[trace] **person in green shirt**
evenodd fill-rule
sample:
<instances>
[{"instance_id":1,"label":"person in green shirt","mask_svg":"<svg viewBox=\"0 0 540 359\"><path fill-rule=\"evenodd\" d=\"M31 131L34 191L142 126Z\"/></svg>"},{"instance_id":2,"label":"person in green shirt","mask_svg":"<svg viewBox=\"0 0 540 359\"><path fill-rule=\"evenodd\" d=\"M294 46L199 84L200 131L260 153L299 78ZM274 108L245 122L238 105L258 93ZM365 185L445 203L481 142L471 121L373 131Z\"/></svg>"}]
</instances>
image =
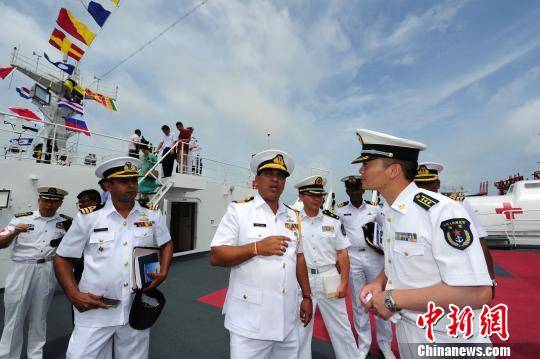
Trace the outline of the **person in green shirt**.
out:
<instances>
[{"instance_id":1,"label":"person in green shirt","mask_svg":"<svg viewBox=\"0 0 540 359\"><path fill-rule=\"evenodd\" d=\"M140 174L144 176L157 162L157 155L150 152L150 149L148 143L144 143L146 144L140 146L142 154L140 158L141 162ZM139 193L146 195L150 194L155 192L158 186L157 182L152 174L149 174L143 181L139 183L138 188ZM157 178L157 170L154 169L153 171Z\"/></svg>"}]
</instances>

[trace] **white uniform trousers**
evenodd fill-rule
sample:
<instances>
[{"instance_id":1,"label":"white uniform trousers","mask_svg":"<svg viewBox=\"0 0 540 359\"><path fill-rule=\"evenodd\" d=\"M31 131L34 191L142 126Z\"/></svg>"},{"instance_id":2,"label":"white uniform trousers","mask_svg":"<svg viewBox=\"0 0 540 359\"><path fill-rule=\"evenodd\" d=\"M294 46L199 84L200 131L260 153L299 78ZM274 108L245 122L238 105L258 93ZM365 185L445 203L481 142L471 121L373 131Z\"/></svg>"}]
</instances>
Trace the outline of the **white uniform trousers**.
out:
<instances>
[{"instance_id":1,"label":"white uniform trousers","mask_svg":"<svg viewBox=\"0 0 540 359\"><path fill-rule=\"evenodd\" d=\"M298 331L293 326L293 328L283 341L262 340L249 338L230 332L230 355L231 359L275 359L296 358L298 351Z\"/></svg>"},{"instance_id":2,"label":"white uniform trousers","mask_svg":"<svg viewBox=\"0 0 540 359\"><path fill-rule=\"evenodd\" d=\"M26 316L28 315L29 319L27 354L29 359L41 359L43 355L43 350L46 340L46 323L48 310L51 304L56 286L56 280L52 261L42 263L31 263L13 262L9 273L6 279L4 298L5 311L4 328L0 342L0 358L20 358L23 344L23 329Z\"/></svg>"},{"instance_id":3,"label":"white uniform trousers","mask_svg":"<svg viewBox=\"0 0 540 359\"><path fill-rule=\"evenodd\" d=\"M127 325L103 327L84 327L76 325L69 342L66 358L71 359L104 358L112 358L110 347L110 341L114 336L114 355L115 359L144 359L148 358L149 352L149 329L143 330L136 330Z\"/></svg>"},{"instance_id":4,"label":"white uniform trousers","mask_svg":"<svg viewBox=\"0 0 540 359\"><path fill-rule=\"evenodd\" d=\"M354 358L358 358L359 354L348 317L345 298L327 298L324 292L323 281L324 276L338 274L337 269L333 269L319 274L309 274L309 281L313 296L313 314L318 306L331 340L335 354L337 359ZM309 359L313 356L311 346L313 333L314 319L314 314L312 319L307 327L303 327L302 323L299 323L299 335L300 345L298 359Z\"/></svg>"},{"instance_id":5,"label":"white uniform trousers","mask_svg":"<svg viewBox=\"0 0 540 359\"><path fill-rule=\"evenodd\" d=\"M354 324L358 337L358 345L361 352L369 352L372 340L370 321L370 314L365 312L364 308L359 298L360 293L364 286L374 280L383 268L384 262L384 257L369 249L361 251L350 246L348 250L350 262L349 287L352 301ZM375 316L375 322L378 346L383 352L391 350L392 332L391 322Z\"/></svg>"}]
</instances>

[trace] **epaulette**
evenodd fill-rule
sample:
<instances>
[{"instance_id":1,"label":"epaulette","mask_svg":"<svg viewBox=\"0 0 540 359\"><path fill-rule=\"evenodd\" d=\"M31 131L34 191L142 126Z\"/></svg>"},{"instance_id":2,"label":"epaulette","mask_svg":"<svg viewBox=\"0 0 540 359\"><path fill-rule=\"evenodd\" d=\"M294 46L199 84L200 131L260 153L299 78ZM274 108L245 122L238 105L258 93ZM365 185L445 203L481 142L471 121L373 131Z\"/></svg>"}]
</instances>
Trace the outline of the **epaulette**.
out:
<instances>
[{"instance_id":1,"label":"epaulette","mask_svg":"<svg viewBox=\"0 0 540 359\"><path fill-rule=\"evenodd\" d=\"M428 210L439 202L440 201L422 192L418 192L414 197L414 202L424 209L428 211Z\"/></svg>"},{"instance_id":2,"label":"epaulette","mask_svg":"<svg viewBox=\"0 0 540 359\"><path fill-rule=\"evenodd\" d=\"M157 211L159 208L160 207L156 204L154 204L146 202L139 202L142 207L153 211Z\"/></svg>"},{"instance_id":3,"label":"epaulette","mask_svg":"<svg viewBox=\"0 0 540 359\"><path fill-rule=\"evenodd\" d=\"M69 220L73 220L73 218L64 214L59 214L59 216L65 219Z\"/></svg>"},{"instance_id":4,"label":"epaulette","mask_svg":"<svg viewBox=\"0 0 540 359\"><path fill-rule=\"evenodd\" d=\"M344 201L346 202L342 202L337 205L338 208L341 208L349 204L349 201Z\"/></svg>"},{"instance_id":5,"label":"epaulette","mask_svg":"<svg viewBox=\"0 0 540 359\"><path fill-rule=\"evenodd\" d=\"M453 193L448 195L449 198L455 201L462 202L463 200L464 202L465 196L460 195L456 193Z\"/></svg>"},{"instance_id":6,"label":"epaulette","mask_svg":"<svg viewBox=\"0 0 540 359\"><path fill-rule=\"evenodd\" d=\"M292 207L284 203L282 203L286 206L285 207L289 208L289 209L294 211L296 212L300 212L299 210Z\"/></svg>"},{"instance_id":7,"label":"epaulette","mask_svg":"<svg viewBox=\"0 0 540 359\"><path fill-rule=\"evenodd\" d=\"M28 216L33 214L33 212L29 211L31 212L21 212L14 214L14 217L21 217Z\"/></svg>"},{"instance_id":8,"label":"epaulette","mask_svg":"<svg viewBox=\"0 0 540 359\"><path fill-rule=\"evenodd\" d=\"M251 201L255 198L252 196L250 197L248 197L242 200L238 200L238 201L236 200L232 202L234 203L238 203L238 204L242 203L246 203Z\"/></svg>"},{"instance_id":9,"label":"epaulette","mask_svg":"<svg viewBox=\"0 0 540 359\"><path fill-rule=\"evenodd\" d=\"M322 212L323 214L331 217L338 220L341 218L337 215L331 210L323 210Z\"/></svg>"},{"instance_id":10,"label":"epaulette","mask_svg":"<svg viewBox=\"0 0 540 359\"><path fill-rule=\"evenodd\" d=\"M79 210L81 214L88 214L96 211L104 207L104 205L102 204L98 204L98 205L86 207Z\"/></svg>"}]
</instances>

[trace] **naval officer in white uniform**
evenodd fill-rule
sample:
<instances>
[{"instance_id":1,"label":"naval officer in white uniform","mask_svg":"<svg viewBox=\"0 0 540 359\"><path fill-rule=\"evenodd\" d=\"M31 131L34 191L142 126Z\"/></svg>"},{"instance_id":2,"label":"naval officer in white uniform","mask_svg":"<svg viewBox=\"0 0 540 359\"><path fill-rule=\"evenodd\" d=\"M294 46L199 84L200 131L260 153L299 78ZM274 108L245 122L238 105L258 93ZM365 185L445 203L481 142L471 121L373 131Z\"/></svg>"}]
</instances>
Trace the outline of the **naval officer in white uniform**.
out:
<instances>
[{"instance_id":1,"label":"naval officer in white uniform","mask_svg":"<svg viewBox=\"0 0 540 359\"><path fill-rule=\"evenodd\" d=\"M395 326L401 358L418 358L417 343L427 343L426 332L415 324L417 316L426 312L429 300L446 310L451 303L461 308L469 306L477 310L491 301L491 281L476 229L466 211L459 204L443 195L420 189L413 182L416 174L419 151L426 148L425 144L369 130L360 129L356 132L362 145L362 153L352 163L363 163L361 170L363 188L377 190L385 199L382 212L385 224L383 231L382 245L385 255L385 266L377 278L362 289L360 296L364 306L386 320L399 311L401 318ZM447 335L448 318L444 316L434 327L435 341L439 343L490 343L489 338L479 337L477 325L471 338L467 340L460 337L454 338ZM374 296L369 302L366 298L369 292ZM480 312L476 310L476 318Z\"/></svg>"},{"instance_id":2,"label":"naval officer in white uniform","mask_svg":"<svg viewBox=\"0 0 540 359\"><path fill-rule=\"evenodd\" d=\"M167 276L173 251L171 238L163 216L156 208L142 207L135 199L137 192L140 160L130 157L120 157L102 163L95 171L97 177L105 179L105 185L110 194L109 200L104 204L81 209L59 247L55 259L55 266L57 277L68 298L75 308L75 327L70 339L66 357L72 359L101 357L114 337L114 357L119 359L148 358L149 342L149 329L141 330L134 329L128 324L131 305L135 295L133 291L135 285L131 279L133 247L160 247L160 272L154 275L147 292L159 285ZM71 258L80 258L84 255L84 270L79 285L75 281Z\"/></svg>"},{"instance_id":3,"label":"naval officer in white uniform","mask_svg":"<svg viewBox=\"0 0 540 359\"><path fill-rule=\"evenodd\" d=\"M331 340L337 359L358 358L359 352L351 328L347 312L345 298L348 292L349 270L349 260L347 249L350 245L338 216L331 211L319 210L324 201L326 178L319 176L310 176L297 183L295 187L299 192L299 197L303 204L303 209L300 214L303 238L303 250L308 269L309 281L313 296L313 311L318 306ZM307 327L299 326L300 346L298 358L303 359L311 359L312 353L313 321ZM331 277L336 287L329 285Z\"/></svg>"},{"instance_id":4,"label":"naval officer in white uniform","mask_svg":"<svg viewBox=\"0 0 540 359\"><path fill-rule=\"evenodd\" d=\"M493 284L492 289L494 298L495 290L497 283L494 272L493 260L486 240L487 232L465 197L457 195L450 195L449 197L454 200L459 202L468 213L478 233L488 268L489 273ZM444 166L442 164L434 162L424 162L419 163L417 173L414 180L415 184L420 188L438 193L441 186L440 177L440 173L444 170Z\"/></svg>"},{"instance_id":5,"label":"naval officer in white uniform","mask_svg":"<svg viewBox=\"0 0 540 359\"><path fill-rule=\"evenodd\" d=\"M27 314L29 319L27 357L31 359L41 359L43 355L43 347L46 341L46 322L48 310L53 298L56 285L52 260L56 249L66 231L71 223L71 217L57 213L67 192L57 187L39 187L38 210L34 211L18 213L13 217L5 229L0 234L0 248L6 248L13 242L13 248L11 256L13 262L7 276L4 295L4 304L5 308L4 327L0 344L0 358L20 358L23 344L23 327Z\"/></svg>"},{"instance_id":6,"label":"naval officer in white uniform","mask_svg":"<svg viewBox=\"0 0 540 359\"><path fill-rule=\"evenodd\" d=\"M223 311L225 315L225 327L230 331L230 357L236 359L296 358L298 351L298 333L297 326L300 320L305 326L310 322L312 313L311 291L309 285L305 260L302 251L302 237L298 212L279 202L280 196L284 188L286 179L294 169L294 162L287 153L277 150L266 150L252 157L250 167L255 176L258 194L241 202L230 204L218 227L211 244L211 265L231 267L229 285ZM302 302L298 302L297 282L300 286L303 294Z\"/></svg>"},{"instance_id":7,"label":"naval officer in white uniform","mask_svg":"<svg viewBox=\"0 0 540 359\"><path fill-rule=\"evenodd\" d=\"M377 277L384 265L384 257L382 252L373 242L375 236L373 232L375 222L382 227L381 208L363 200L364 190L362 189L361 176L357 175L350 175L340 179L344 182L349 201L338 204L335 212L340 218L346 230L347 238L352 242L348 250L350 261L350 269L349 280L352 302L354 323L358 336L358 344L360 352L359 359L367 358L372 341L370 319L370 314L365 311L359 297L361 289L367 284L371 282ZM378 346L386 359L396 358L391 350L392 332L391 323L375 315L376 334Z\"/></svg>"}]
</instances>

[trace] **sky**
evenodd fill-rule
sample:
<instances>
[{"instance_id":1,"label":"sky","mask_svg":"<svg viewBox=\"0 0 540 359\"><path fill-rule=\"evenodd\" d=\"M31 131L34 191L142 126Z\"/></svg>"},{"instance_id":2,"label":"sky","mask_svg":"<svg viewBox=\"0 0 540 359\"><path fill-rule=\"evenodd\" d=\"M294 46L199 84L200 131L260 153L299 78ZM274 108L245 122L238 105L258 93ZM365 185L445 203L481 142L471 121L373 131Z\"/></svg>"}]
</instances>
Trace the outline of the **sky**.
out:
<instances>
[{"instance_id":1,"label":"sky","mask_svg":"<svg viewBox=\"0 0 540 359\"><path fill-rule=\"evenodd\" d=\"M492 182L518 172L529 177L540 161L540 39L540 3L536 1L344 1L285 0L265 1L210 0L202 7L104 78L103 74L200 2L188 0L123 0L79 64L85 77L98 76L106 87L118 86L118 112L112 112L94 103L86 106L85 120L92 131L128 138L135 128L140 128L146 138L155 143L160 141L162 124L173 126L177 120L194 127L205 157L248 167L251 155L270 147L287 151L295 160L296 168L288 183L288 197L293 193L292 184L311 174L327 174L340 200L346 198L339 180L342 176L357 173L359 166L349 164L362 151L354 131L359 128L372 129L423 142L429 147L420 156L420 161L435 161L446 165L440 179L447 188L461 186L475 194L481 181L490 180L490 194L496 194ZM9 66L12 47L16 46L26 55L45 52L60 60L61 54L47 43L59 10L65 6L93 29L98 28L79 1L5 1L0 1L0 67ZM15 86L32 85L24 75L15 72L13 79L0 81L0 111L12 105L27 105L15 92ZM104 6L112 8L110 0L99 0Z\"/></svg>"}]
</instances>

